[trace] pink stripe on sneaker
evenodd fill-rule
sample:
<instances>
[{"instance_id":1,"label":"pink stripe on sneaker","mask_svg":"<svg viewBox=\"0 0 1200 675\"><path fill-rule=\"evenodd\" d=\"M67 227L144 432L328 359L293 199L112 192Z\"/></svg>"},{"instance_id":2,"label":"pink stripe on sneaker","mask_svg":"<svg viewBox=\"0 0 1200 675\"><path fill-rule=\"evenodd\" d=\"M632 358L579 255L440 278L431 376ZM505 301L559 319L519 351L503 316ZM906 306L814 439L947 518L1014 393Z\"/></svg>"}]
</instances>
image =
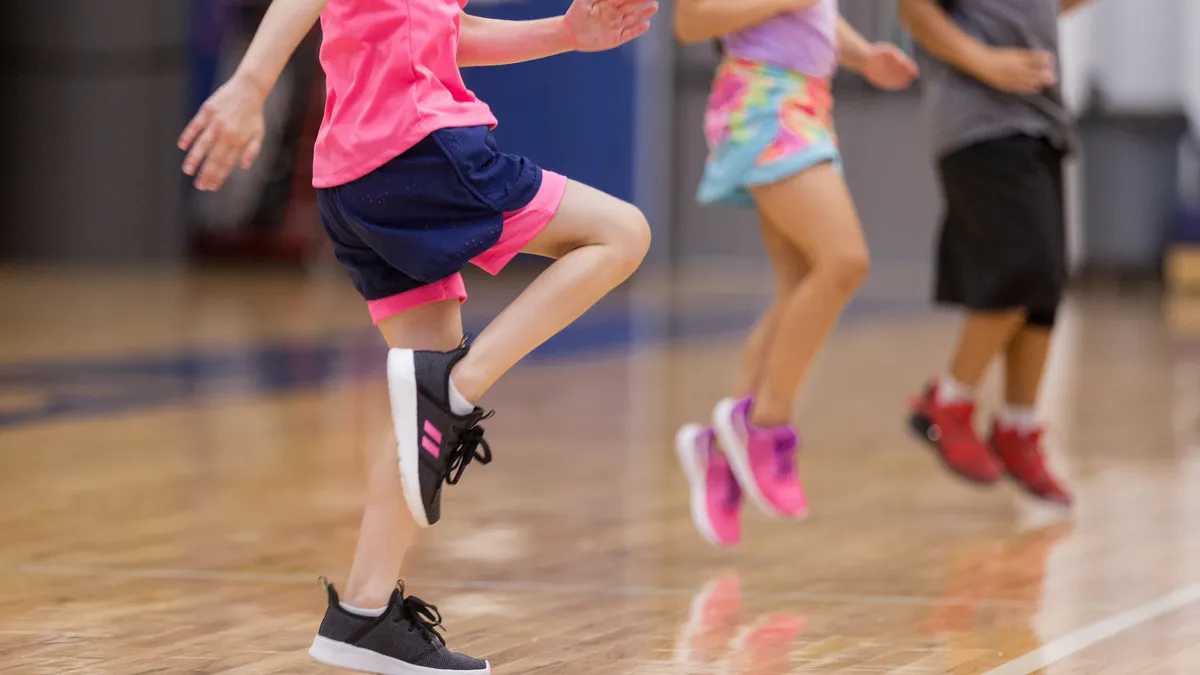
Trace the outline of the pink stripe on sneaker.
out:
<instances>
[{"instance_id":1,"label":"pink stripe on sneaker","mask_svg":"<svg viewBox=\"0 0 1200 675\"><path fill-rule=\"evenodd\" d=\"M395 295L368 301L368 306L373 322L377 324L384 320L402 312L439 301L456 298L462 303L467 297L465 284L460 274L456 273L437 282Z\"/></svg>"},{"instance_id":2,"label":"pink stripe on sneaker","mask_svg":"<svg viewBox=\"0 0 1200 675\"><path fill-rule=\"evenodd\" d=\"M440 444L442 440L442 434L431 422L427 420L424 425L424 431L436 442Z\"/></svg>"},{"instance_id":3,"label":"pink stripe on sneaker","mask_svg":"<svg viewBox=\"0 0 1200 675\"><path fill-rule=\"evenodd\" d=\"M440 456L440 447L427 436L422 436L422 447L436 458Z\"/></svg>"}]
</instances>

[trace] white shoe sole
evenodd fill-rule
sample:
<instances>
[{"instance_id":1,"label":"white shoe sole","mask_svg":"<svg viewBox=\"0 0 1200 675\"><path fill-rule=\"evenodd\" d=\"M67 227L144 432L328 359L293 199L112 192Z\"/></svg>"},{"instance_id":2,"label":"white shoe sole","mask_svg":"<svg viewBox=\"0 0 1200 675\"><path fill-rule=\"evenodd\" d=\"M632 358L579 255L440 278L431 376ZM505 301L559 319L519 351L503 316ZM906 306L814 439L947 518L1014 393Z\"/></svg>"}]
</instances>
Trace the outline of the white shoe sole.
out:
<instances>
[{"instance_id":1,"label":"white shoe sole","mask_svg":"<svg viewBox=\"0 0 1200 675\"><path fill-rule=\"evenodd\" d=\"M417 427L417 387L415 379L414 351L405 349L390 349L387 361L387 375L394 432L397 445L398 464L405 501L417 525L423 528L430 527L422 496L420 483L419 434Z\"/></svg>"},{"instance_id":2,"label":"white shoe sole","mask_svg":"<svg viewBox=\"0 0 1200 675\"><path fill-rule=\"evenodd\" d=\"M713 425L722 449L741 488L752 503L765 515L772 518L781 518L784 516L766 500L755 478L750 463L747 449L732 426L732 413L738 402L735 398L726 398L718 402L713 411Z\"/></svg>"},{"instance_id":3,"label":"white shoe sole","mask_svg":"<svg viewBox=\"0 0 1200 675\"><path fill-rule=\"evenodd\" d=\"M696 439L704 430L703 426L692 424L683 426L676 434L675 443L676 454L684 474L689 484L691 516L696 529L707 542L714 546L721 546L707 512L707 483L704 466L697 456L696 447Z\"/></svg>"},{"instance_id":4,"label":"white shoe sole","mask_svg":"<svg viewBox=\"0 0 1200 675\"><path fill-rule=\"evenodd\" d=\"M367 649L317 636L309 650L309 655L318 662L335 667L382 675L490 675L490 664L486 664L483 669L467 670L442 670L410 664Z\"/></svg>"}]
</instances>

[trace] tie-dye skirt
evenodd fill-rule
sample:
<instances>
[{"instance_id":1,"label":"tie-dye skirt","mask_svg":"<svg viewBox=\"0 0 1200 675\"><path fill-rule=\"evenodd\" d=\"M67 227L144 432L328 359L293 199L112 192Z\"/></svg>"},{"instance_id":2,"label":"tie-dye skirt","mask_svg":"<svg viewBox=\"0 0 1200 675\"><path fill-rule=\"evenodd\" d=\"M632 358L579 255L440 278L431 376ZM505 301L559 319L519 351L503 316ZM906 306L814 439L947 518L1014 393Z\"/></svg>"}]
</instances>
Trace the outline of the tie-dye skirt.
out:
<instances>
[{"instance_id":1,"label":"tie-dye skirt","mask_svg":"<svg viewBox=\"0 0 1200 675\"><path fill-rule=\"evenodd\" d=\"M782 67L748 59L726 58L716 72L705 117L705 133L709 152L697 197L701 203L722 203L735 206L754 206L748 187L774 183L828 161L840 168L841 161L832 121L832 98L829 79L811 77Z\"/></svg>"}]
</instances>

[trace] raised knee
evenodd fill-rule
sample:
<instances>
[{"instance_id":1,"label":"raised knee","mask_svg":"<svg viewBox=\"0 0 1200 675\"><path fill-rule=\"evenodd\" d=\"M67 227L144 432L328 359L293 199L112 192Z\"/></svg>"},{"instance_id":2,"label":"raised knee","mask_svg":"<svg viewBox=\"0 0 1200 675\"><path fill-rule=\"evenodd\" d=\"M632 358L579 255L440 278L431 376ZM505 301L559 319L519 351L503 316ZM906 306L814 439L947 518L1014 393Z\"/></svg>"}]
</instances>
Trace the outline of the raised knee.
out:
<instances>
[{"instance_id":1,"label":"raised knee","mask_svg":"<svg viewBox=\"0 0 1200 675\"><path fill-rule=\"evenodd\" d=\"M645 215L635 206L625 203L607 229L607 244L612 250L619 266L627 274L631 274L641 263L648 251L651 243L651 230Z\"/></svg>"},{"instance_id":2,"label":"raised knee","mask_svg":"<svg viewBox=\"0 0 1200 675\"><path fill-rule=\"evenodd\" d=\"M842 251L838 251L830 254L818 266L823 276L831 286L842 292L852 293L858 289L868 276L871 264L868 251L864 248L853 248Z\"/></svg>"}]
</instances>

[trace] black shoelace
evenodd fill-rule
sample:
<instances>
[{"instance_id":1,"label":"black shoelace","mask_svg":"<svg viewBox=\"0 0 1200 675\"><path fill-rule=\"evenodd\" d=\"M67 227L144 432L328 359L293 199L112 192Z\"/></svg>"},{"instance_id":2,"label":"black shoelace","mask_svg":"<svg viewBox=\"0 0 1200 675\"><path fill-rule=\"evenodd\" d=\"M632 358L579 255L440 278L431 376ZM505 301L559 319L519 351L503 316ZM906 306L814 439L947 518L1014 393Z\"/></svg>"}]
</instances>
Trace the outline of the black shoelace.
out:
<instances>
[{"instance_id":1,"label":"black shoelace","mask_svg":"<svg viewBox=\"0 0 1200 675\"><path fill-rule=\"evenodd\" d=\"M451 448L448 453L445 482L450 485L458 484L467 466L475 460L485 465L492 461L492 456L489 444L484 438L484 430L478 426L478 422L490 418L495 412L491 411L480 417L477 421L459 432L457 445Z\"/></svg>"},{"instance_id":2,"label":"black shoelace","mask_svg":"<svg viewBox=\"0 0 1200 675\"><path fill-rule=\"evenodd\" d=\"M430 604L414 596L405 596L403 583L398 586L402 597L399 611L393 620L397 623L408 622L428 638L431 642L435 640L445 646L445 639L438 631L443 630L442 617L436 606Z\"/></svg>"}]
</instances>

